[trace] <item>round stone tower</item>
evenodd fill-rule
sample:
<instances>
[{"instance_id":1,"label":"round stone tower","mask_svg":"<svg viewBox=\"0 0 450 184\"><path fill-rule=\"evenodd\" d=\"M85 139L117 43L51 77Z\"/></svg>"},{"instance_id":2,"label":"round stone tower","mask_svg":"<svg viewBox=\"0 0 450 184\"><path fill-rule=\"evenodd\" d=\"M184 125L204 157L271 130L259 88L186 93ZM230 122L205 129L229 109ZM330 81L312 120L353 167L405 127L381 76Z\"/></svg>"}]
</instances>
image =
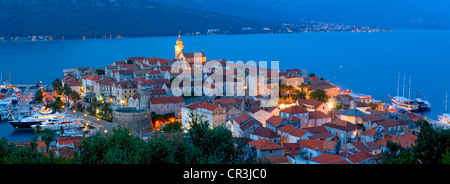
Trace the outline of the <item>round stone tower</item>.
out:
<instances>
[{"instance_id":1,"label":"round stone tower","mask_svg":"<svg viewBox=\"0 0 450 184\"><path fill-rule=\"evenodd\" d=\"M153 131L153 127L151 118L151 114L149 110L138 110L135 108L121 108L114 110L114 114L113 123L119 126L123 126L129 129L134 134L141 136L144 134L148 133Z\"/></svg>"}]
</instances>

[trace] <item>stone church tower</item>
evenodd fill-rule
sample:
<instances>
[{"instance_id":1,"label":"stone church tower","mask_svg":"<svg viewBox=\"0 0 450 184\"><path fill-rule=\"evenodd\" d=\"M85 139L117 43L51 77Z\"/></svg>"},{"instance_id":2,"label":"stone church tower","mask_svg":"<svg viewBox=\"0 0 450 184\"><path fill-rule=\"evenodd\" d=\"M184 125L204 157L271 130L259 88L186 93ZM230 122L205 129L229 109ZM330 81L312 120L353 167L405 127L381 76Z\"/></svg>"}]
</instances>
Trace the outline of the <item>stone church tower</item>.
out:
<instances>
[{"instance_id":1,"label":"stone church tower","mask_svg":"<svg viewBox=\"0 0 450 184\"><path fill-rule=\"evenodd\" d=\"M184 47L183 42L181 38L180 34L179 32L178 38L176 42L175 49L175 59L177 59L182 60L184 57L183 53L184 51Z\"/></svg>"}]
</instances>

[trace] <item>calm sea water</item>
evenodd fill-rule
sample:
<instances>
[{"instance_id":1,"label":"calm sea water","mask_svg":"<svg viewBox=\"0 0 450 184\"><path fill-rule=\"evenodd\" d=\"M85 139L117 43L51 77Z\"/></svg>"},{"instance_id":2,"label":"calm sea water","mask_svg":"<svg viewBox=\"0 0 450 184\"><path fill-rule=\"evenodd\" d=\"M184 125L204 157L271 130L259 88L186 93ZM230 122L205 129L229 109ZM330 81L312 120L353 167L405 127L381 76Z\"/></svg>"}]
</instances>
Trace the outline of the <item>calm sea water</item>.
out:
<instances>
[{"instance_id":1,"label":"calm sea water","mask_svg":"<svg viewBox=\"0 0 450 184\"><path fill-rule=\"evenodd\" d=\"M406 85L409 81L409 75L412 75L412 88L421 88L423 93L432 104L432 110L424 114L435 120L437 115L444 111L445 89L450 90L450 31L421 31L403 30L391 32L361 33L339 32L284 34L182 36L186 52L204 51L208 60L217 59L228 59L232 61L280 61L280 68L284 70L291 68L305 69L331 81L343 89L350 89L357 93L371 94L376 99L388 101L387 94L396 95L397 89L398 72L407 73ZM62 78L64 68L85 67L101 68L115 61L121 61L129 57L137 56L169 58L174 57L174 47L177 37L172 37L158 37L113 39L49 41L0 42L0 72L3 72L3 79L7 78L10 71L13 84L27 84L41 81L45 84L49 84L57 77ZM9 124L3 121L0 125L0 137L5 136L16 138L22 138L21 133L12 133L8 130L4 130Z\"/></svg>"}]
</instances>

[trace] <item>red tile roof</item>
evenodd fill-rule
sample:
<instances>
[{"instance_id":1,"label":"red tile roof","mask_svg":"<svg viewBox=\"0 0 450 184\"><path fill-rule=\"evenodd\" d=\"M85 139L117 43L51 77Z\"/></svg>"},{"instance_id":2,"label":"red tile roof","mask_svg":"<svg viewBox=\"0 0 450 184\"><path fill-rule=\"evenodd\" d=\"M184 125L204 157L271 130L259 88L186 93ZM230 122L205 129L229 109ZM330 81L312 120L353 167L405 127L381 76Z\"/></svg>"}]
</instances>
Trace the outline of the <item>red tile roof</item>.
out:
<instances>
[{"instance_id":1,"label":"red tile roof","mask_svg":"<svg viewBox=\"0 0 450 184\"><path fill-rule=\"evenodd\" d=\"M336 119L328 123L327 123L322 126L325 126L341 130L347 131L351 131L359 129L362 129L362 127L356 125L346 121L338 119Z\"/></svg>"},{"instance_id":2,"label":"red tile roof","mask_svg":"<svg viewBox=\"0 0 450 184\"><path fill-rule=\"evenodd\" d=\"M164 95L168 93L163 89L153 89L152 91L151 89L151 94L154 95Z\"/></svg>"},{"instance_id":3,"label":"red tile roof","mask_svg":"<svg viewBox=\"0 0 450 184\"><path fill-rule=\"evenodd\" d=\"M373 151L362 142L352 142L351 145L361 152L370 152Z\"/></svg>"},{"instance_id":4,"label":"red tile roof","mask_svg":"<svg viewBox=\"0 0 450 184\"><path fill-rule=\"evenodd\" d=\"M253 117L245 113L244 113L233 119L235 121L240 125L247 121L248 120L252 118Z\"/></svg>"},{"instance_id":5,"label":"red tile roof","mask_svg":"<svg viewBox=\"0 0 450 184\"><path fill-rule=\"evenodd\" d=\"M316 134L324 133L328 133L328 131L325 127L321 126L315 126L313 127L301 128L311 133Z\"/></svg>"},{"instance_id":6,"label":"red tile roof","mask_svg":"<svg viewBox=\"0 0 450 184\"><path fill-rule=\"evenodd\" d=\"M157 63L159 60L160 64L166 64L170 61L162 58L151 57L153 58L147 58L147 61L150 63Z\"/></svg>"},{"instance_id":7,"label":"red tile roof","mask_svg":"<svg viewBox=\"0 0 450 184\"><path fill-rule=\"evenodd\" d=\"M94 75L88 74L84 76L83 79L88 80L92 80L93 81L101 79L101 75Z\"/></svg>"},{"instance_id":8,"label":"red tile roof","mask_svg":"<svg viewBox=\"0 0 450 184\"><path fill-rule=\"evenodd\" d=\"M220 106L214 104L208 103L204 103L200 104L197 108L201 108L211 111L213 111L220 107Z\"/></svg>"},{"instance_id":9,"label":"red tile roof","mask_svg":"<svg viewBox=\"0 0 450 184\"><path fill-rule=\"evenodd\" d=\"M289 134L296 137L301 137L308 132L309 131L307 131L303 129L297 129L291 133Z\"/></svg>"},{"instance_id":10,"label":"red tile roof","mask_svg":"<svg viewBox=\"0 0 450 184\"><path fill-rule=\"evenodd\" d=\"M287 120L292 121L299 121L302 119L299 119L299 118L295 116L292 116Z\"/></svg>"},{"instance_id":11,"label":"red tile roof","mask_svg":"<svg viewBox=\"0 0 450 184\"><path fill-rule=\"evenodd\" d=\"M344 159L344 157L338 155L334 155L326 153L321 155L320 155L309 160L317 162L324 164L350 164L349 162Z\"/></svg>"},{"instance_id":12,"label":"red tile roof","mask_svg":"<svg viewBox=\"0 0 450 184\"><path fill-rule=\"evenodd\" d=\"M309 119L322 119L331 118L331 117L324 113L320 111L311 111L313 112L309 112Z\"/></svg>"},{"instance_id":13,"label":"red tile roof","mask_svg":"<svg viewBox=\"0 0 450 184\"><path fill-rule=\"evenodd\" d=\"M279 149L283 149L283 147L282 146L275 143L267 139L260 139L258 140L249 142L249 144L256 148L256 149L263 150L270 150Z\"/></svg>"},{"instance_id":14,"label":"red tile roof","mask_svg":"<svg viewBox=\"0 0 450 184\"><path fill-rule=\"evenodd\" d=\"M312 81L320 81L320 80L317 76L314 76L310 77Z\"/></svg>"},{"instance_id":15,"label":"red tile roof","mask_svg":"<svg viewBox=\"0 0 450 184\"><path fill-rule=\"evenodd\" d=\"M316 134L308 137L308 139L315 140L315 139L324 140L334 137L336 135L334 135L327 133L319 133L321 134Z\"/></svg>"},{"instance_id":16,"label":"red tile roof","mask_svg":"<svg viewBox=\"0 0 450 184\"><path fill-rule=\"evenodd\" d=\"M74 148L74 149L78 149L78 142L82 140L83 138L84 137L76 136L74 137L57 137L56 140L57 144L62 145L68 145L73 144Z\"/></svg>"},{"instance_id":17,"label":"red tile roof","mask_svg":"<svg viewBox=\"0 0 450 184\"><path fill-rule=\"evenodd\" d=\"M324 151L329 151L333 150L335 145L335 141L316 140L314 140L300 139L300 146L303 148L308 148L313 150Z\"/></svg>"},{"instance_id":18,"label":"red tile roof","mask_svg":"<svg viewBox=\"0 0 450 184\"><path fill-rule=\"evenodd\" d=\"M244 124L240 124L241 131L242 130L246 130L256 124L256 125L260 126L260 124L259 124L255 121L252 119L250 120Z\"/></svg>"},{"instance_id":19,"label":"red tile roof","mask_svg":"<svg viewBox=\"0 0 450 184\"><path fill-rule=\"evenodd\" d=\"M281 136L276 133L272 130L268 128L264 127L261 126L261 127L256 128L251 134L270 139L275 138L280 138Z\"/></svg>"},{"instance_id":20,"label":"red tile roof","mask_svg":"<svg viewBox=\"0 0 450 184\"><path fill-rule=\"evenodd\" d=\"M300 107L301 106L293 105L295 106L291 106L280 111L281 112L289 114L294 114L305 113L309 112L305 109Z\"/></svg>"},{"instance_id":21,"label":"red tile roof","mask_svg":"<svg viewBox=\"0 0 450 184\"><path fill-rule=\"evenodd\" d=\"M384 121L376 122L377 125L380 125L384 127L391 127L400 126L400 123L396 120L386 120Z\"/></svg>"},{"instance_id":22,"label":"red tile roof","mask_svg":"<svg viewBox=\"0 0 450 184\"><path fill-rule=\"evenodd\" d=\"M282 123L286 121L286 119L282 118L284 119L277 117L279 116L271 116L270 118L266 120L266 122L275 127L276 127Z\"/></svg>"},{"instance_id":23,"label":"red tile roof","mask_svg":"<svg viewBox=\"0 0 450 184\"><path fill-rule=\"evenodd\" d=\"M361 134L374 135L376 135L374 134L378 131L374 128L372 129L370 129L362 132Z\"/></svg>"},{"instance_id":24,"label":"red tile roof","mask_svg":"<svg viewBox=\"0 0 450 184\"><path fill-rule=\"evenodd\" d=\"M320 108L318 107L324 104L324 103L315 99L299 99L298 101L297 99L297 104L301 106L302 105L310 105L314 107L315 109Z\"/></svg>"},{"instance_id":25,"label":"red tile roof","mask_svg":"<svg viewBox=\"0 0 450 184\"><path fill-rule=\"evenodd\" d=\"M290 125L287 125L283 126L277 129L280 131L282 131L286 133L290 134L296 130L297 129L298 129L297 127Z\"/></svg>"},{"instance_id":26,"label":"red tile roof","mask_svg":"<svg viewBox=\"0 0 450 184\"><path fill-rule=\"evenodd\" d=\"M272 164L287 163L290 161L288 160L287 156L281 156L279 157L275 157L265 158L261 159L264 161L268 161Z\"/></svg>"},{"instance_id":27,"label":"red tile roof","mask_svg":"<svg viewBox=\"0 0 450 184\"><path fill-rule=\"evenodd\" d=\"M151 105L152 104L159 104L176 103L183 103L185 102L183 98L181 97L152 97L154 98L150 98Z\"/></svg>"},{"instance_id":28,"label":"red tile roof","mask_svg":"<svg viewBox=\"0 0 450 184\"><path fill-rule=\"evenodd\" d=\"M357 164L369 159L369 158L366 152L360 152L352 155L350 155L347 157L352 163Z\"/></svg>"},{"instance_id":29,"label":"red tile roof","mask_svg":"<svg viewBox=\"0 0 450 184\"><path fill-rule=\"evenodd\" d=\"M416 144L416 137L411 133L408 133L404 134L392 137L387 136L384 138L393 142L401 145L402 147L406 148L417 145Z\"/></svg>"}]
</instances>

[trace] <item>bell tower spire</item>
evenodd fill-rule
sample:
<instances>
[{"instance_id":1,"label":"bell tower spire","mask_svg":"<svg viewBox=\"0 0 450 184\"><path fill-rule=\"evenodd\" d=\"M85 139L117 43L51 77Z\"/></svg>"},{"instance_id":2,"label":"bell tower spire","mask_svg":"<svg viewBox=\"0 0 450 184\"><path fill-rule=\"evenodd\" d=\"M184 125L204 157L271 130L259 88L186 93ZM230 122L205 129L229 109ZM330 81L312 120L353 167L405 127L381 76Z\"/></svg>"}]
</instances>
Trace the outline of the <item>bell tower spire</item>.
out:
<instances>
[{"instance_id":1,"label":"bell tower spire","mask_svg":"<svg viewBox=\"0 0 450 184\"><path fill-rule=\"evenodd\" d=\"M179 29L179 33L178 38L176 42L175 49L175 59L181 59L183 57L184 47L183 42L181 38L181 32Z\"/></svg>"}]
</instances>

